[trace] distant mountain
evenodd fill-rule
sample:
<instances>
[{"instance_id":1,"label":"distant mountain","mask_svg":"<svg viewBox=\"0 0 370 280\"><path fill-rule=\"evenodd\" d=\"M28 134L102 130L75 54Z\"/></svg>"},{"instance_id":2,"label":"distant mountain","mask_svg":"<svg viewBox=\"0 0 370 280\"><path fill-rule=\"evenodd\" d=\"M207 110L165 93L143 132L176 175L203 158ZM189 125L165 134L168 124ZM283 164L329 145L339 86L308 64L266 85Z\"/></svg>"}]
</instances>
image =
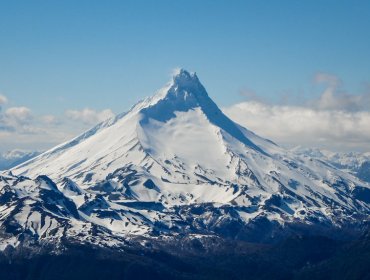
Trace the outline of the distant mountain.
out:
<instances>
[{"instance_id":1,"label":"distant mountain","mask_svg":"<svg viewBox=\"0 0 370 280\"><path fill-rule=\"evenodd\" d=\"M0 177L0 248L6 251L21 245L35 248L52 246L53 250L62 250L66 244L87 244L120 250L124 250L133 245L145 248L186 237L202 247L209 237L257 242L275 242L293 234L319 234L333 237L343 233L346 237L360 234L370 215L370 187L368 183L321 160L285 150L269 140L262 138L228 118L211 99L195 73L180 70L168 85L153 96L138 103L128 111L98 125L77 137L11 169Z\"/></svg>"},{"instance_id":2,"label":"distant mountain","mask_svg":"<svg viewBox=\"0 0 370 280\"><path fill-rule=\"evenodd\" d=\"M299 146L292 149L292 151L298 155L305 156L317 159L329 163L339 169L352 174L362 180L370 183L370 152L366 153L352 152L344 153L346 152L334 152L322 149L314 148L304 148Z\"/></svg>"},{"instance_id":3,"label":"distant mountain","mask_svg":"<svg viewBox=\"0 0 370 280\"><path fill-rule=\"evenodd\" d=\"M16 166L40 154L41 154L41 152L35 151L26 151L17 149L15 150L10 151L0 154L0 170L6 170Z\"/></svg>"}]
</instances>

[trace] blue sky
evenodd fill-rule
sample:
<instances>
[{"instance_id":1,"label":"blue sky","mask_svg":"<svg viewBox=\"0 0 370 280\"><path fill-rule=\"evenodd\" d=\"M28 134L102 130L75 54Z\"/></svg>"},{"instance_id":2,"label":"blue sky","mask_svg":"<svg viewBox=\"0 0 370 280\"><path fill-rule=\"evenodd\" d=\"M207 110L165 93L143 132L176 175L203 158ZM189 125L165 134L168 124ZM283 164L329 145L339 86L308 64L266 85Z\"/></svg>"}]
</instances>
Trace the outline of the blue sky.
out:
<instances>
[{"instance_id":1,"label":"blue sky","mask_svg":"<svg viewBox=\"0 0 370 280\"><path fill-rule=\"evenodd\" d=\"M127 110L136 101L151 94L168 80L172 68L181 67L197 72L212 98L221 106L230 106L252 96L273 104L291 103L319 98L324 86L312 82L317 73L329 73L342 81L341 87L351 94L362 94L370 82L370 1L241 1L193 0L125 1L38 1L31 1L0 1L0 93L9 100L3 106L3 111L10 107L21 106L28 108L36 115L52 115L62 116L68 110L79 110L90 108L99 111L108 108L117 113Z\"/></svg>"}]
</instances>

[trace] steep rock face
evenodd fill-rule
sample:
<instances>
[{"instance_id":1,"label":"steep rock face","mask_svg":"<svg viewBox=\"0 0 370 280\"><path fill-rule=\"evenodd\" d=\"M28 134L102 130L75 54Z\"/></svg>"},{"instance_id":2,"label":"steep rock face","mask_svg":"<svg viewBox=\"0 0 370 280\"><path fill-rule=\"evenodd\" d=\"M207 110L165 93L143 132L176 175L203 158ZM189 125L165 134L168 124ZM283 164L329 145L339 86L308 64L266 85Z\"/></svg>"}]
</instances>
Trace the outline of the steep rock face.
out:
<instances>
[{"instance_id":1,"label":"steep rock face","mask_svg":"<svg viewBox=\"0 0 370 280\"><path fill-rule=\"evenodd\" d=\"M335 228L361 224L370 211L368 184L324 162L290 152L240 126L225 116L211 99L195 74L180 70L169 84L155 95L140 102L127 112L100 124L72 140L56 147L12 169L12 174L4 174L0 183L3 203L0 219L4 244L18 244L22 234L36 239L71 238L88 242L96 240L107 246L117 246L130 236L148 236L187 234L215 234L223 237L257 241L266 240L295 231L303 231L309 226L326 233ZM49 234L42 221L43 217L49 217L61 234ZM8 234L9 225L18 228L15 232Z\"/></svg>"}]
</instances>

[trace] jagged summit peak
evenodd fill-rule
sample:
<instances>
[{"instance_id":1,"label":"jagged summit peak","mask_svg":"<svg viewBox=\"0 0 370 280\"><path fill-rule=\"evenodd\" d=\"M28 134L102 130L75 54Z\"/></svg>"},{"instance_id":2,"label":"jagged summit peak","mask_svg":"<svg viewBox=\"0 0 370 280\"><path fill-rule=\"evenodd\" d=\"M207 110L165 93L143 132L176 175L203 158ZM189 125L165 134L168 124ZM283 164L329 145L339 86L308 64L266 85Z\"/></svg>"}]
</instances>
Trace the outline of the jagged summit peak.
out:
<instances>
[{"instance_id":1,"label":"jagged summit peak","mask_svg":"<svg viewBox=\"0 0 370 280\"><path fill-rule=\"evenodd\" d=\"M126 114L134 114L150 110L161 111L186 111L192 108L201 107L205 104L214 103L209 97L206 90L200 81L195 72L190 72L182 68L178 68L172 71L172 78L164 87L160 89L153 95L141 100L131 107L129 111L120 115L117 119L123 118Z\"/></svg>"},{"instance_id":2,"label":"jagged summit peak","mask_svg":"<svg viewBox=\"0 0 370 280\"><path fill-rule=\"evenodd\" d=\"M266 155L266 153L256 145L242 133L238 126L223 113L209 96L206 90L199 80L195 73L191 73L181 68L176 71L173 77L173 82L169 87L165 88L152 98L146 106L140 108L140 113L142 113L141 125L148 123L148 119L154 119L158 121L165 122L176 117L175 112L186 112L198 108L206 117L210 123L224 131L247 146Z\"/></svg>"},{"instance_id":3,"label":"jagged summit peak","mask_svg":"<svg viewBox=\"0 0 370 280\"><path fill-rule=\"evenodd\" d=\"M213 103L213 102L209 97L206 90L198 78L195 72L190 72L182 68L179 68L173 71L172 80L168 83L154 95L143 100L136 104L130 111L135 111L146 109L152 107L164 106L167 108L160 108L166 110L178 110L182 111L197 107L201 107L206 104Z\"/></svg>"},{"instance_id":4,"label":"jagged summit peak","mask_svg":"<svg viewBox=\"0 0 370 280\"><path fill-rule=\"evenodd\" d=\"M174 74L172 80L171 86L168 92L178 91L185 91L194 95L203 94L205 93L205 90L203 86L197 76L195 72L190 72L182 68L181 68L174 70Z\"/></svg>"},{"instance_id":5,"label":"jagged summit peak","mask_svg":"<svg viewBox=\"0 0 370 280\"><path fill-rule=\"evenodd\" d=\"M173 80L174 84L200 83L199 82L199 80L195 72L190 72L182 68L177 68L179 69L175 69L173 73Z\"/></svg>"}]
</instances>

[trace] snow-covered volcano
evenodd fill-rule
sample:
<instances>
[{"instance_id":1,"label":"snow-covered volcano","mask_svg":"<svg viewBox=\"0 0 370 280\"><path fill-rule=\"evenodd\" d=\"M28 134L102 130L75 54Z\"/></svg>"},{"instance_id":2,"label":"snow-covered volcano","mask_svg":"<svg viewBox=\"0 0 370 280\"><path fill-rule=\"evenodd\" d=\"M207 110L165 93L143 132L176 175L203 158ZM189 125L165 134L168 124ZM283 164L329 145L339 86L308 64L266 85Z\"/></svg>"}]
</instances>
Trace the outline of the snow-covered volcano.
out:
<instances>
[{"instance_id":1,"label":"snow-covered volcano","mask_svg":"<svg viewBox=\"0 0 370 280\"><path fill-rule=\"evenodd\" d=\"M56 147L12 169L12 174L1 177L0 186L7 197L14 197L6 202L0 218L4 229L10 220L19 226L18 232L31 232L38 238L54 238L68 235L86 239L90 239L87 228L96 227L102 230L102 235L114 239L136 234L149 236L160 233L217 234L252 240L258 231L259 239L271 234L274 228L286 228L293 224L338 227L361 222L370 211L370 192L369 185L352 176L320 161L290 153L270 141L260 137L229 119L210 98L195 73L179 70L170 83L153 96L138 103L127 112L100 124L72 140ZM39 219L44 219L48 216L50 224L47 228ZM261 222L266 232L262 234L260 229L254 230ZM51 199L57 208L46 207ZM21 198L24 204L14 204ZM51 193L57 193L57 200Z\"/></svg>"},{"instance_id":2,"label":"snow-covered volcano","mask_svg":"<svg viewBox=\"0 0 370 280\"><path fill-rule=\"evenodd\" d=\"M210 98L195 74L191 74L181 69L171 83L152 97L136 104L130 111L98 125L80 136L49 151L36 158L13 169L13 173L33 177L43 174L57 180L67 177L82 185L87 185L105 179L108 174L124 166L131 164L141 168L159 179L165 178L174 183L197 183L193 176L199 169L210 170L219 177L230 181L235 180L236 175L231 165L233 150L244 153L249 152L267 156L270 148L275 145L252 134L229 119L222 112ZM183 173L191 178L182 177ZM169 174L168 169L174 169Z\"/></svg>"}]
</instances>

